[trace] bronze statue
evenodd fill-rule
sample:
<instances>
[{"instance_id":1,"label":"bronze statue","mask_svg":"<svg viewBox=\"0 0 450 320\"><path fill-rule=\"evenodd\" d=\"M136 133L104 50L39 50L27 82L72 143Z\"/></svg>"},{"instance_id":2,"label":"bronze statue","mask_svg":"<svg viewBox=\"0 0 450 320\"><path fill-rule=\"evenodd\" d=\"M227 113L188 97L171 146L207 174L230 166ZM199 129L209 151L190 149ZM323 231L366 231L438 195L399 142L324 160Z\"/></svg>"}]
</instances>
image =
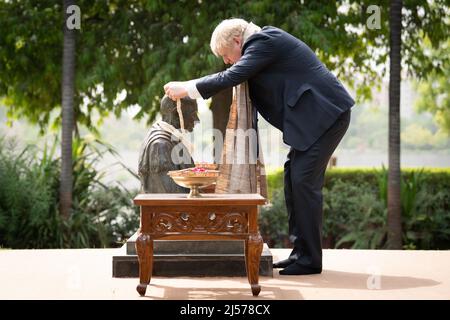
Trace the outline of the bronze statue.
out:
<instances>
[{"instance_id":1,"label":"bronze statue","mask_svg":"<svg viewBox=\"0 0 450 320\"><path fill-rule=\"evenodd\" d=\"M177 110L176 103L168 97L164 96L161 101L160 111L163 119L155 123L150 129L140 149L138 172L141 183L141 192L148 193L186 193L190 190L179 186L167 175L167 171L184 169L195 166L189 151L189 143L183 140L179 130L174 129L180 129L180 121ZM198 112L196 100L184 97L181 101L181 106L184 122L185 130L191 133L198 119L197 111Z\"/></svg>"}]
</instances>

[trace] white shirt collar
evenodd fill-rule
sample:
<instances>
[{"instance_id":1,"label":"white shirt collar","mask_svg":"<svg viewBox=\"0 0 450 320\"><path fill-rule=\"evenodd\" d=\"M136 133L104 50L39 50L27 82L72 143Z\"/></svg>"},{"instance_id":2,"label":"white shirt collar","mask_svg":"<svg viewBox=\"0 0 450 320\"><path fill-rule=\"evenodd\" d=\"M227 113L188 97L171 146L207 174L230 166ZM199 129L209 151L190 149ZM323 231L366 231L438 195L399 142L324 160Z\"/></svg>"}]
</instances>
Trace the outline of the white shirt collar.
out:
<instances>
[{"instance_id":1,"label":"white shirt collar","mask_svg":"<svg viewBox=\"0 0 450 320\"><path fill-rule=\"evenodd\" d=\"M255 24L254 24L251 22L249 22L249 23L245 29L243 35L243 43L245 43L249 37L255 33L259 32L261 29L260 27Z\"/></svg>"}]
</instances>

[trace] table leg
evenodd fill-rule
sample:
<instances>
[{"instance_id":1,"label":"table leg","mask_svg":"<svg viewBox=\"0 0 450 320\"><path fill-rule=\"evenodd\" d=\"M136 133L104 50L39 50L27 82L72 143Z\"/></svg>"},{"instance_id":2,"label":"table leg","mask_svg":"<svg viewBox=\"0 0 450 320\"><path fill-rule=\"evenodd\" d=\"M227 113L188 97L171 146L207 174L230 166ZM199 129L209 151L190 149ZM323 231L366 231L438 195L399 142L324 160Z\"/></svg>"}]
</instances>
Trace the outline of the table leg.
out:
<instances>
[{"instance_id":1,"label":"table leg","mask_svg":"<svg viewBox=\"0 0 450 320\"><path fill-rule=\"evenodd\" d=\"M136 289L140 295L140 296L144 296L146 291L147 286L150 282L152 274L153 260L153 240L149 234L144 233L140 232L137 238L136 243L136 250L138 255L139 265L139 272L140 282Z\"/></svg>"},{"instance_id":2,"label":"table leg","mask_svg":"<svg viewBox=\"0 0 450 320\"><path fill-rule=\"evenodd\" d=\"M260 234L258 233L256 234L250 234L245 241L245 258L247 273L248 280L251 286L253 296L258 296L262 287L259 284L259 271L260 259L262 251L263 245L263 240Z\"/></svg>"}]
</instances>

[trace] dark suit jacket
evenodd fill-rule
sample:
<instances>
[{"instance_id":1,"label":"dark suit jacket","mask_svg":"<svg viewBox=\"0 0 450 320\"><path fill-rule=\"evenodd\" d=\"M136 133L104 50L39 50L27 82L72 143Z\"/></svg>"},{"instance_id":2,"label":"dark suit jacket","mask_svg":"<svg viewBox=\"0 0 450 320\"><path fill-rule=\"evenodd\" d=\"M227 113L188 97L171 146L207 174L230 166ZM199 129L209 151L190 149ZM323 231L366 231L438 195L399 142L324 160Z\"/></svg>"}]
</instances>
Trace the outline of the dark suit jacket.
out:
<instances>
[{"instance_id":1,"label":"dark suit jacket","mask_svg":"<svg viewBox=\"0 0 450 320\"><path fill-rule=\"evenodd\" d=\"M261 115L271 124L283 132L283 141L294 148L303 151L307 149L335 122L339 115L351 108L354 104L354 100L339 81L320 61L309 47L301 41L283 30L266 25L261 31L250 36L243 45L242 56L239 61L225 71L200 78L196 83L197 89L204 99L211 97L223 89L237 85L248 80L250 96L253 104Z\"/></svg>"}]
</instances>

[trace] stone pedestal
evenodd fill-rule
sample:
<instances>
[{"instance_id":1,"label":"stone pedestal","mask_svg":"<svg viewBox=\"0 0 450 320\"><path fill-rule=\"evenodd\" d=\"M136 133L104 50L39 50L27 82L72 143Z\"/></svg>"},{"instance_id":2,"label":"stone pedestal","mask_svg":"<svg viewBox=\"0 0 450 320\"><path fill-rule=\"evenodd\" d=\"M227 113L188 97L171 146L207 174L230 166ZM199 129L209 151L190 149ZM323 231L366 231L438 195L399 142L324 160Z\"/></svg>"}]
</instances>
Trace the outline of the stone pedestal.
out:
<instances>
[{"instance_id":1,"label":"stone pedestal","mask_svg":"<svg viewBox=\"0 0 450 320\"><path fill-rule=\"evenodd\" d=\"M154 245L153 276L246 276L244 249L244 241L239 240L155 240ZM117 256L113 256L113 277L139 277L139 267L135 244L137 234L136 232L121 249L124 253ZM273 262L272 255L267 245L264 244L260 262L259 273L262 276L272 276L272 266Z\"/></svg>"}]
</instances>

